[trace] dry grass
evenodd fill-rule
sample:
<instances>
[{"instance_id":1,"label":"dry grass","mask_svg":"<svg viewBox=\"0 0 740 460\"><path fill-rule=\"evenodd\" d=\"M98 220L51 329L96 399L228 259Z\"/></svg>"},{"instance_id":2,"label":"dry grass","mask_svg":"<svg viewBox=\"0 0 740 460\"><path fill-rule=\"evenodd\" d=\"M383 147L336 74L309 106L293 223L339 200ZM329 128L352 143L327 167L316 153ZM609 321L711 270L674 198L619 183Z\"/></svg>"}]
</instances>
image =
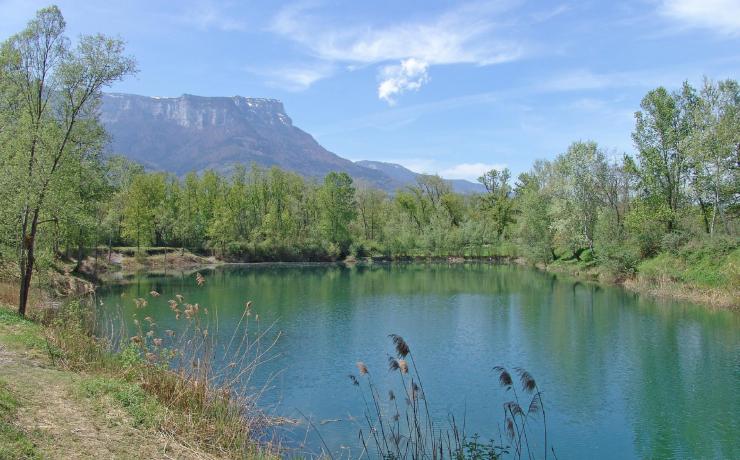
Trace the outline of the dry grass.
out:
<instances>
[{"instance_id":1,"label":"dry grass","mask_svg":"<svg viewBox=\"0 0 740 460\"><path fill-rule=\"evenodd\" d=\"M257 403L260 395L246 391L250 377L261 363L273 357L271 351L279 335L272 332L272 327L262 327L248 302L232 337L219 340L218 323L210 317L207 308L188 303L181 295L169 300L161 299L158 293L152 292L145 298L135 299L138 309L134 322L137 333L129 338L124 326L107 333L105 339L96 337L95 332L101 330L93 309L82 299L69 302L48 321L45 329L50 358L61 368L104 376L135 384L147 394L153 396L166 410L157 416L156 427L162 432L184 443L190 443L220 457L239 458L276 457L281 449L279 442L270 441L269 428L276 421L259 410ZM159 331L156 319L148 315L150 302L169 304L170 312L182 326L178 331ZM198 274L193 281L199 285L206 283L206 278Z\"/></svg>"},{"instance_id":2,"label":"dry grass","mask_svg":"<svg viewBox=\"0 0 740 460\"><path fill-rule=\"evenodd\" d=\"M0 304L17 306L19 299L19 288L17 283L5 281L0 281ZM32 286L29 293L29 303L32 308L39 309L41 305L48 301L48 295L43 291Z\"/></svg>"},{"instance_id":3,"label":"dry grass","mask_svg":"<svg viewBox=\"0 0 740 460\"><path fill-rule=\"evenodd\" d=\"M638 276L639 277L623 280L624 287L635 292L644 293L654 297L681 300L704 305L714 309L740 310L740 293L737 288L731 289L722 289L693 286L664 277L657 280L646 280Z\"/></svg>"}]
</instances>

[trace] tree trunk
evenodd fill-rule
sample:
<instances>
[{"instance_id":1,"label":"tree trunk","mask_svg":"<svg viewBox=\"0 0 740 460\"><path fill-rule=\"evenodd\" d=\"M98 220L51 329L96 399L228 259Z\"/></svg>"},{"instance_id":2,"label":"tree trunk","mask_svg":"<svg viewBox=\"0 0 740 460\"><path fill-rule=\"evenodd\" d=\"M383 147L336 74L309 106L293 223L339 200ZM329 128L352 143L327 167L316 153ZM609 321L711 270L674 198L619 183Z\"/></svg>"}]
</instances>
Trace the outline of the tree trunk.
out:
<instances>
[{"instance_id":1,"label":"tree trunk","mask_svg":"<svg viewBox=\"0 0 740 460\"><path fill-rule=\"evenodd\" d=\"M78 236L78 243L77 260L76 265L74 271L78 273L81 269L84 255L84 250L82 234L82 228L80 226Z\"/></svg>"},{"instance_id":2,"label":"tree trunk","mask_svg":"<svg viewBox=\"0 0 740 460\"><path fill-rule=\"evenodd\" d=\"M31 226L29 233L23 235L22 243L23 247L21 251L27 253L22 257L21 272L21 283L20 287L18 311L19 315L23 317L26 313L32 276L35 259L34 251L35 247L35 238L37 230L38 218L38 210L35 210Z\"/></svg>"},{"instance_id":3,"label":"tree trunk","mask_svg":"<svg viewBox=\"0 0 740 460\"><path fill-rule=\"evenodd\" d=\"M706 234L711 234L710 224L707 215L707 208L706 204L699 195L698 199L703 219Z\"/></svg>"}]
</instances>

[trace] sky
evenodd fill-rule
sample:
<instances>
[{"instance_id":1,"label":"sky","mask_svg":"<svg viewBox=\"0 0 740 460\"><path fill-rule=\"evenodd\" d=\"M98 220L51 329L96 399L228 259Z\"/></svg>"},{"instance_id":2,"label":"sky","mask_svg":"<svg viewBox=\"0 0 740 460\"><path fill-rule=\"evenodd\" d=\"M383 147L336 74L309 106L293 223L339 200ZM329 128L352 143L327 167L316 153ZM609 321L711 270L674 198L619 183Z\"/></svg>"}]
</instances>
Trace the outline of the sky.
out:
<instances>
[{"instance_id":1,"label":"sky","mask_svg":"<svg viewBox=\"0 0 740 460\"><path fill-rule=\"evenodd\" d=\"M137 59L139 72L109 90L154 96L202 95L280 98L295 125L310 133L328 150L353 160L366 159L399 163L415 171L474 180L487 169L509 167L515 175L528 169L536 159L552 159L576 140L594 140L614 155L634 152L630 134L642 96L658 85L677 90L684 80L699 86L705 76L714 80L740 77L740 0L501 1L297 1L131 0L125 1L59 0L70 37L99 32L126 40L128 53ZM35 11L49 3L35 0L0 0L0 40L22 29Z\"/></svg>"}]
</instances>

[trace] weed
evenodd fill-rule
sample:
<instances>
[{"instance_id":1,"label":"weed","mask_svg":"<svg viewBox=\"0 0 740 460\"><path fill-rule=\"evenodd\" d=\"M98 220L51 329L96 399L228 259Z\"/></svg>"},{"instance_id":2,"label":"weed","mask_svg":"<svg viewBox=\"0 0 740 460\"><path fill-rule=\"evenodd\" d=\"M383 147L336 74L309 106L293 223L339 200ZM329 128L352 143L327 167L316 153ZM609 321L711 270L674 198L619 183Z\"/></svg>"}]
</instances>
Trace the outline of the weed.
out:
<instances>
[{"instance_id":1,"label":"weed","mask_svg":"<svg viewBox=\"0 0 740 460\"><path fill-rule=\"evenodd\" d=\"M14 421L19 404L16 399L10 391L6 383L0 380L0 459L40 459L41 457L34 444L22 430L15 426Z\"/></svg>"},{"instance_id":2,"label":"weed","mask_svg":"<svg viewBox=\"0 0 740 460\"><path fill-rule=\"evenodd\" d=\"M79 384L84 396L92 398L100 398L104 396L109 396L128 412L133 419L134 426L150 428L159 426L164 416L165 409L154 397L148 394L138 385L114 378L96 377L82 380Z\"/></svg>"}]
</instances>

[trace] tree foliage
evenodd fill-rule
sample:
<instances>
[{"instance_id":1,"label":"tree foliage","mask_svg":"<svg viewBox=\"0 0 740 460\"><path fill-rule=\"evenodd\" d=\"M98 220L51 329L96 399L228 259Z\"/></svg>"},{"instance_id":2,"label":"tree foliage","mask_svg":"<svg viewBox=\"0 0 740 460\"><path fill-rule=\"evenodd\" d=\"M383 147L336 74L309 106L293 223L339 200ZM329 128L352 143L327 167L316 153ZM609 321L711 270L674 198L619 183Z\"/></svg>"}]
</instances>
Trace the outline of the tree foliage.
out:
<instances>
[{"instance_id":1,"label":"tree foliage","mask_svg":"<svg viewBox=\"0 0 740 460\"><path fill-rule=\"evenodd\" d=\"M67 206L70 193L78 186L85 167L96 163L89 160L100 152L106 135L96 119L101 89L135 70L134 61L125 56L123 42L100 35L81 36L74 47L64 33L67 24L58 8L53 6L40 10L23 31L11 37L0 45L0 104L3 124L0 134L3 191L13 190L6 205L6 234L15 240L21 283L19 312L24 314L36 256L37 240L42 225L60 222L59 209Z\"/></svg>"}]
</instances>

